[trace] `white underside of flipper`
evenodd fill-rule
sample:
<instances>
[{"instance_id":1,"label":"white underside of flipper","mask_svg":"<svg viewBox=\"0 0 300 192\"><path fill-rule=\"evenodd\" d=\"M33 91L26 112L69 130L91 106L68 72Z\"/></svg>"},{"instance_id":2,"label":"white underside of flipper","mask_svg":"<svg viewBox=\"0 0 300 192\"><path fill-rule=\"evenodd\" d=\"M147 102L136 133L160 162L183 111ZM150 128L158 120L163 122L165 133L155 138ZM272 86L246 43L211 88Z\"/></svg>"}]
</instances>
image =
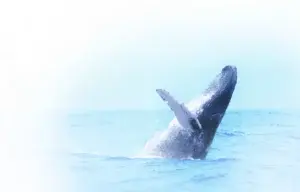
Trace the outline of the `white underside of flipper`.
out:
<instances>
[{"instance_id":1,"label":"white underside of flipper","mask_svg":"<svg viewBox=\"0 0 300 192\"><path fill-rule=\"evenodd\" d=\"M201 129L201 125L198 120L196 116L191 113L188 109L183 103L181 104L173 98L170 94L170 93L163 89L156 89L156 91L162 99L163 100L167 103L170 108L174 113L176 118L177 118L178 122L182 127L189 128L193 130L195 129L191 126L190 121L193 118Z\"/></svg>"}]
</instances>

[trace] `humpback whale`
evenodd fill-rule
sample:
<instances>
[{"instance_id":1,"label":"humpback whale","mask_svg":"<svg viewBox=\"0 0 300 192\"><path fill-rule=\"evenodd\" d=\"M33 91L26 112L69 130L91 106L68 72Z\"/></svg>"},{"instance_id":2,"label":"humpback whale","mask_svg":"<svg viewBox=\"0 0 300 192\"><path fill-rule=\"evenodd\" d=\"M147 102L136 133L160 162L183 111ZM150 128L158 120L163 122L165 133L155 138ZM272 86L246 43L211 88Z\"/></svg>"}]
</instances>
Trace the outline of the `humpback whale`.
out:
<instances>
[{"instance_id":1,"label":"humpback whale","mask_svg":"<svg viewBox=\"0 0 300 192\"><path fill-rule=\"evenodd\" d=\"M208 87L198 98L194 99L187 103L180 103L167 91L163 89L156 89L157 93L173 112L175 116L173 120L170 123L167 129L160 134L154 137L147 142L144 149L148 155L166 158L182 158L205 159L212 143L217 129L219 126L225 114L231 100L237 81L237 68L234 66L228 65L223 67L221 71L213 80Z\"/></svg>"}]
</instances>

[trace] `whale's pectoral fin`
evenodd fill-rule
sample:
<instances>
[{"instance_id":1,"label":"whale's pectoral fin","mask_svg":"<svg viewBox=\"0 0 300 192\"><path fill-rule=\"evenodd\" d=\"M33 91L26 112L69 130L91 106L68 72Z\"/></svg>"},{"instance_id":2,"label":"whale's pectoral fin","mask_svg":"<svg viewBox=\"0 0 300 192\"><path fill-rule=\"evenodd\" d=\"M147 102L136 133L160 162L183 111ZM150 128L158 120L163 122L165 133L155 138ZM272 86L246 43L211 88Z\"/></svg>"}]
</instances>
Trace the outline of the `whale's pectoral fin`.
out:
<instances>
[{"instance_id":1,"label":"whale's pectoral fin","mask_svg":"<svg viewBox=\"0 0 300 192\"><path fill-rule=\"evenodd\" d=\"M173 98L170 94L170 93L165 90L161 89L156 89L156 91L162 99L162 100L166 101L171 110L173 111L178 121L181 125L182 126L186 128L190 128L196 131L200 129L201 129L201 125L198 120L187 108L184 104L181 104Z\"/></svg>"}]
</instances>

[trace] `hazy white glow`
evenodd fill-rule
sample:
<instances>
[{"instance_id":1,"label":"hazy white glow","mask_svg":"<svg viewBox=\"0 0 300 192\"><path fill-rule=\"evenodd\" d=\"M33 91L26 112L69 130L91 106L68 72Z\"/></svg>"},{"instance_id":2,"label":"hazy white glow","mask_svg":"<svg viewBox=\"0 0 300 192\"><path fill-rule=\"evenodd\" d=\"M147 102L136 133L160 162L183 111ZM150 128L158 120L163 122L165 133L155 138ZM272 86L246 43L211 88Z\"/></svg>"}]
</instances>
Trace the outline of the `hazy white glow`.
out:
<instances>
[{"instance_id":1,"label":"hazy white glow","mask_svg":"<svg viewBox=\"0 0 300 192\"><path fill-rule=\"evenodd\" d=\"M142 66L120 64L112 65L107 65L105 61L116 59L119 54L134 50L137 57L146 53L150 55L154 53L171 54L181 53L190 54L194 49L193 43L196 38L197 44L203 42L208 35L213 35L216 42L209 42L219 48L216 52L230 54L232 50L225 48L228 43L245 53L249 47L253 46L250 37L267 41L271 38L276 38L287 46L282 49L286 52L299 50L300 19L299 6L299 1L241 1L232 0L228 1L219 0L211 1L160 1L156 0L146 1L135 0L125 1L118 0L106 1L78 1L64 0L44 1L32 0L26 1L17 0L13 1L2 1L0 5L0 87L1 91L0 102L1 177L1 191L59 191L67 181L60 181L62 185L56 185L50 182L58 182L57 174L49 172L49 159L44 156L37 158L36 154L41 151L43 155L47 147L59 146L63 139L57 140L62 133L55 126L51 127L44 118L49 119L46 110L60 108L93 106L98 103L93 102L89 103L90 97L77 93L78 89L89 88L91 82L98 76L104 82L99 89L112 92L110 96L118 102L118 98L111 88L121 82L121 77L133 68L142 70L141 77L150 77L149 70L159 68L169 68L172 63L161 66L157 63ZM166 38L158 39L157 33L166 33L164 37L168 37L176 42L171 41ZM142 40L147 49L138 49ZM142 79L137 74L131 78ZM108 97L107 93L103 98L104 102ZM177 67L184 69L184 65Z\"/></svg>"}]
</instances>

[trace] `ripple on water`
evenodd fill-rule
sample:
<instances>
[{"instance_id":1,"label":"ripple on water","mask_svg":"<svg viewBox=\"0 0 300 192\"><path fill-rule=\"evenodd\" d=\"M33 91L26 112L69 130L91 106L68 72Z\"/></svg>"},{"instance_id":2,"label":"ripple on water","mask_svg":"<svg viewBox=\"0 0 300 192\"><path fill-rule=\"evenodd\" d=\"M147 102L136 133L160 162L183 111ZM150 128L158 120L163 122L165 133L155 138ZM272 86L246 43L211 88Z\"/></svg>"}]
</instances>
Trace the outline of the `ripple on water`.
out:
<instances>
[{"instance_id":1,"label":"ripple on water","mask_svg":"<svg viewBox=\"0 0 300 192\"><path fill-rule=\"evenodd\" d=\"M239 159L233 158L217 158L215 159L208 159L204 160L204 162L211 163L217 163L230 162L234 162L238 160Z\"/></svg>"},{"instance_id":2,"label":"ripple on water","mask_svg":"<svg viewBox=\"0 0 300 192\"><path fill-rule=\"evenodd\" d=\"M218 174L212 175L200 174L198 175L194 175L191 179L191 181L199 183L199 182L203 182L212 180L216 180L227 176L227 174Z\"/></svg>"},{"instance_id":3,"label":"ripple on water","mask_svg":"<svg viewBox=\"0 0 300 192\"><path fill-rule=\"evenodd\" d=\"M216 133L216 135L226 137L232 137L245 136L245 133L241 131L230 131L232 132L226 131L220 131Z\"/></svg>"}]
</instances>

